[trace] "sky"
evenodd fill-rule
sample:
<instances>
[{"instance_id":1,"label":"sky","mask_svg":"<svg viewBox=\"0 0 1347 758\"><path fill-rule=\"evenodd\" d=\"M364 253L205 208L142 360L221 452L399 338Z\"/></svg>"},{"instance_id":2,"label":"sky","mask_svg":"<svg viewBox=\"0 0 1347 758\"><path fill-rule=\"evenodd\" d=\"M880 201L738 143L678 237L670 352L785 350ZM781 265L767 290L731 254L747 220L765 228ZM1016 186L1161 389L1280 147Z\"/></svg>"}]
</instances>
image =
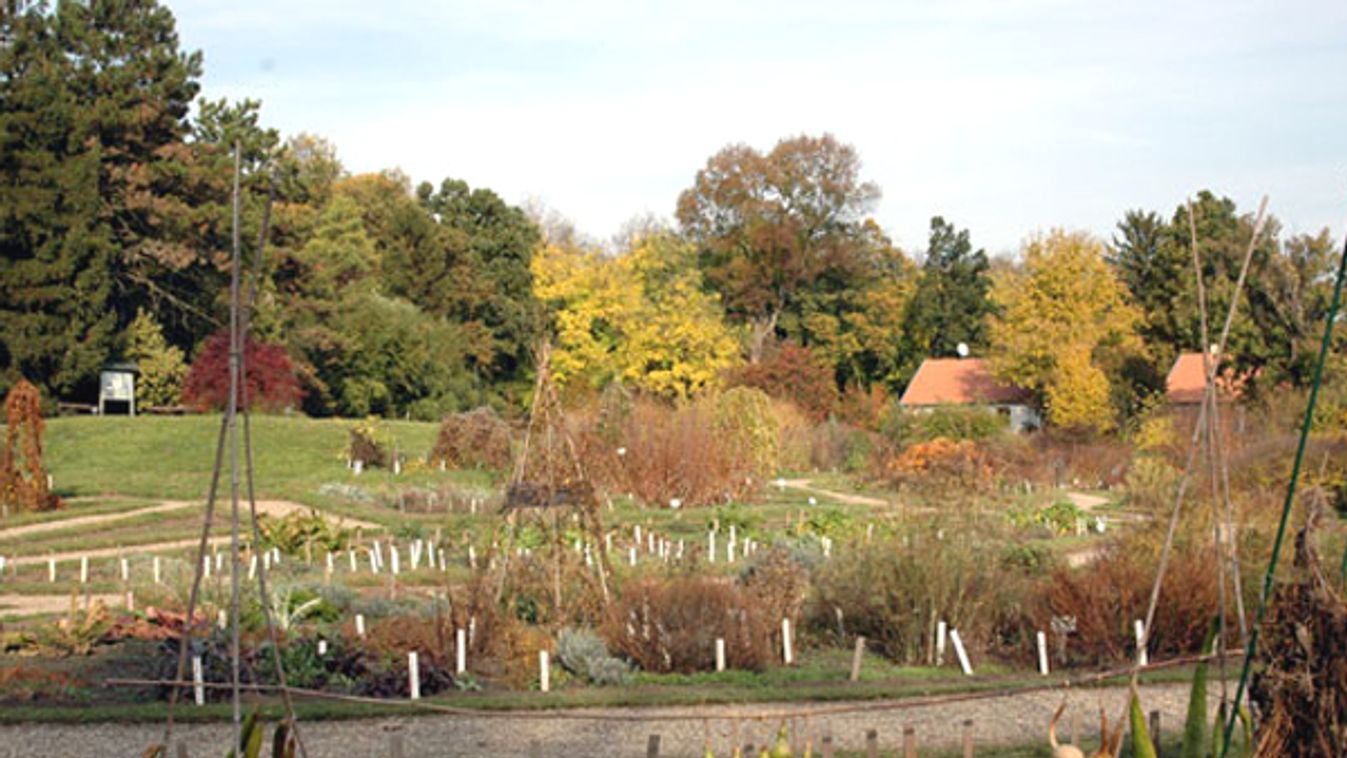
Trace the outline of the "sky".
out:
<instances>
[{"instance_id":1,"label":"sky","mask_svg":"<svg viewBox=\"0 0 1347 758\"><path fill-rule=\"evenodd\" d=\"M494 190L509 202L540 204L568 218L588 237L607 240L638 215L671 218L678 197L714 152L737 142L767 151L781 138L827 132L857 148L864 176L884 192L872 214L900 247L917 256L924 250L931 216L940 215L971 232L973 243L993 254L1013 253L1031 235L1055 227L1085 229L1107 239L1124 212L1138 207L1168 216L1183 199L1206 187L1252 212L1263 194L1287 233L1330 231L1342 239L1347 204L1347 2L960 0L918 2L870 0L525 1L165 0L177 19L182 48L204 51L203 97L262 100L262 122L288 135L306 131L329 139L352 174L398 167L416 182L456 178Z\"/></svg>"}]
</instances>

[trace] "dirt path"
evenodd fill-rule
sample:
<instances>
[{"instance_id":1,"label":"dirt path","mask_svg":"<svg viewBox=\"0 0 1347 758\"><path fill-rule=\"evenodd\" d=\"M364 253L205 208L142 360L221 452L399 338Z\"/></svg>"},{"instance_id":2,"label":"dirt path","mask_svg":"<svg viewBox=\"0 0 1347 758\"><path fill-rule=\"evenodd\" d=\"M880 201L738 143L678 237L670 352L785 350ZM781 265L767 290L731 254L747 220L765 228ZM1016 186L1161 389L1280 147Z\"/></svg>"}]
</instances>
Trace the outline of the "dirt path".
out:
<instances>
[{"instance_id":1,"label":"dirt path","mask_svg":"<svg viewBox=\"0 0 1347 758\"><path fill-rule=\"evenodd\" d=\"M143 508L115 513L81 516L0 530L0 540L71 528L88 527L93 528L144 515L169 512L191 508L202 509L203 503L170 500ZM85 556L92 558L116 556L134 553L141 554L172 551L197 544L197 538L153 543L11 558L9 562L18 565L43 563L52 558L58 561L77 560ZM315 508L290 501L276 500L259 500L256 507L259 513L280 518L297 511L306 512ZM370 522L326 514L344 527L372 530L380 530L381 526ZM219 544L225 538L212 538L211 544Z\"/></svg>"},{"instance_id":2,"label":"dirt path","mask_svg":"<svg viewBox=\"0 0 1347 758\"><path fill-rule=\"evenodd\" d=\"M812 486L812 479L791 479L789 480L778 480L783 486L817 494L839 502L850 504L885 507L895 505L890 501L856 494L842 493Z\"/></svg>"},{"instance_id":3,"label":"dirt path","mask_svg":"<svg viewBox=\"0 0 1347 758\"><path fill-rule=\"evenodd\" d=\"M78 516L0 530L0 539L8 539L35 534L85 526L100 526L122 520L149 514L160 513L182 509L195 504L187 501L164 501L156 505L113 513Z\"/></svg>"},{"instance_id":4,"label":"dirt path","mask_svg":"<svg viewBox=\"0 0 1347 758\"><path fill-rule=\"evenodd\" d=\"M723 715L732 708L746 715L808 706L764 704L738 707L724 705L684 708L568 710L567 715L680 715L686 720L634 722L551 718L547 712L498 718L479 716L430 716L300 724L310 757L390 756L391 731L401 732L405 756L526 756L536 740L543 756L633 757L645 754L648 736L657 733L661 738L660 756L701 756L703 747L702 715ZM921 748L958 745L963 720L972 718L974 742L981 745L1041 742L1047 754L1046 727L1063 694L1060 690L957 703L888 710L868 710L810 718L810 732L830 731L838 748L862 751L866 729L877 729L881 750L892 751L901 743L903 727L914 727ZM104 724L25 724L0 727L0 742L15 755L55 754L73 756L136 755L162 735L162 723ZM1112 720L1121 712L1127 696L1124 688L1075 689L1065 694L1072 706L1060 730L1070 736L1073 721L1080 724L1087 753L1098 745L1098 709L1103 704ZM1143 686L1143 707L1161 711L1166 730L1180 729L1186 710L1187 684ZM192 755L222 755L232 728L227 724L184 724L174 728ZM780 723L745 720L739 741L760 746L774 735ZM711 736L715 755L728 756L732 734L729 722L713 722ZM853 704L872 709L889 700Z\"/></svg>"},{"instance_id":5,"label":"dirt path","mask_svg":"<svg viewBox=\"0 0 1347 758\"><path fill-rule=\"evenodd\" d=\"M63 613L68 612L70 605L70 595L28 595L0 594L0 615L11 616L26 616ZM99 594L91 596L91 600L100 602L109 607L120 607L124 601L123 597L116 595ZM78 607L83 608L83 597L81 594L78 598Z\"/></svg>"},{"instance_id":6,"label":"dirt path","mask_svg":"<svg viewBox=\"0 0 1347 758\"><path fill-rule=\"evenodd\" d=\"M1067 498L1075 505L1083 511L1088 512L1092 511L1096 508L1110 503L1109 499L1101 496L1072 491L1066 493Z\"/></svg>"}]
</instances>

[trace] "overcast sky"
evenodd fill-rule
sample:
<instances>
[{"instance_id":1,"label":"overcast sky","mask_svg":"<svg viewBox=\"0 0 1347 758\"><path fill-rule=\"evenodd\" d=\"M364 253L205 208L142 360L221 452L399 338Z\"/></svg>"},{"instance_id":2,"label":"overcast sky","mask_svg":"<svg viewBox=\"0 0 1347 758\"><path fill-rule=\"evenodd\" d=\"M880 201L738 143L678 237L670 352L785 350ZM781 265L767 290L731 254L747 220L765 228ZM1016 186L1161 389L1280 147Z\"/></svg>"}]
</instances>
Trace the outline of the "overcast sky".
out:
<instances>
[{"instance_id":1,"label":"overcast sky","mask_svg":"<svg viewBox=\"0 0 1347 758\"><path fill-rule=\"evenodd\" d=\"M713 152L739 141L766 150L786 136L831 132L860 151L864 175L884 190L874 215L901 247L921 253L930 216L939 214L971 230L974 243L996 253L1015 250L1028 234L1058 225L1107 235L1125 210L1142 206L1168 215L1186 195L1207 187L1252 211L1263 192L1289 232L1329 228L1340 240L1347 215L1347 2L1063 2L1043 0L671 2L482 0L478 2L299 0L166 0L177 17L183 47L205 51L204 97L261 98L264 122L288 134L306 131L329 138L352 173L399 167L416 181L458 177L517 203L534 198L570 218L589 236L606 239L634 215L672 216L677 196Z\"/></svg>"}]
</instances>

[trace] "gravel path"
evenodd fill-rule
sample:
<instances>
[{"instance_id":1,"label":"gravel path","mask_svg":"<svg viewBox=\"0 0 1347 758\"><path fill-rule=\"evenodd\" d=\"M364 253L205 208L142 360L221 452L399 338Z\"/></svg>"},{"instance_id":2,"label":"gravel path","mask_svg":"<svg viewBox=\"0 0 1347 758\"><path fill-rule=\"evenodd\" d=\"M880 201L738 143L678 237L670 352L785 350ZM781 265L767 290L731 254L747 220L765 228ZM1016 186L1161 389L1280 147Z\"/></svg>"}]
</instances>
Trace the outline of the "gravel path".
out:
<instances>
[{"instance_id":1,"label":"gravel path","mask_svg":"<svg viewBox=\"0 0 1347 758\"><path fill-rule=\"evenodd\" d=\"M401 734L405 757L422 758L433 756L527 756L534 741L540 745L542 756L643 757L650 733L661 735L661 756L701 756L703 741L702 715L732 712L751 714L806 706L762 704L742 707L712 706L695 708L595 709L565 711L567 718L551 718L545 713L497 718L474 716L417 716L395 719L303 723L301 727L310 758L349 756L380 758L391 755L393 733ZM829 730L840 748L862 750L866 729L877 729L882 751L893 751L900 744L903 727L914 726L919 746L957 746L964 719L972 719L976 744L1021 744L1041 740L1047 753L1046 727L1062 696L1061 692L1037 692L998 698L894 710L847 713L811 719L807 729L813 733ZM137 756L162 734L162 724L108 724L80 725L16 725L0 727L0 756ZM1102 704L1115 719L1126 703L1126 689L1119 687L1069 691L1071 707L1058 734L1070 737L1073 722L1079 723L1088 754L1098 745L1098 709ZM1166 732L1180 730L1186 709L1186 683L1144 686L1142 698L1147 711L1160 709ZM221 756L232 732L228 724L175 726L175 740L182 738L191 756ZM740 740L758 745L774 736L779 722L744 721ZM575 719L574 715L686 715L687 721L634 722ZM712 746L718 756L727 756L732 736L728 722L712 724ZM855 705L872 708L885 701L872 701Z\"/></svg>"}]
</instances>

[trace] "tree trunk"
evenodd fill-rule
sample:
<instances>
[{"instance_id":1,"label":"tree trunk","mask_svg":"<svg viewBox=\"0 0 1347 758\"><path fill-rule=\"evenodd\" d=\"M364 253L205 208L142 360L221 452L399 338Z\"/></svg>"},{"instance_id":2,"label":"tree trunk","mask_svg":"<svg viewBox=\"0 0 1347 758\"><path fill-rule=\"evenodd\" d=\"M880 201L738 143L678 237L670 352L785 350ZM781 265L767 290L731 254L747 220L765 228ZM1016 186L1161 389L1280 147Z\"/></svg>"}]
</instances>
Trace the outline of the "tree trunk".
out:
<instances>
[{"instance_id":1,"label":"tree trunk","mask_svg":"<svg viewBox=\"0 0 1347 758\"><path fill-rule=\"evenodd\" d=\"M775 309L765 317L756 317L750 320L750 327L748 351L750 364L756 364L760 362L767 337L773 334L780 315L780 309Z\"/></svg>"}]
</instances>

